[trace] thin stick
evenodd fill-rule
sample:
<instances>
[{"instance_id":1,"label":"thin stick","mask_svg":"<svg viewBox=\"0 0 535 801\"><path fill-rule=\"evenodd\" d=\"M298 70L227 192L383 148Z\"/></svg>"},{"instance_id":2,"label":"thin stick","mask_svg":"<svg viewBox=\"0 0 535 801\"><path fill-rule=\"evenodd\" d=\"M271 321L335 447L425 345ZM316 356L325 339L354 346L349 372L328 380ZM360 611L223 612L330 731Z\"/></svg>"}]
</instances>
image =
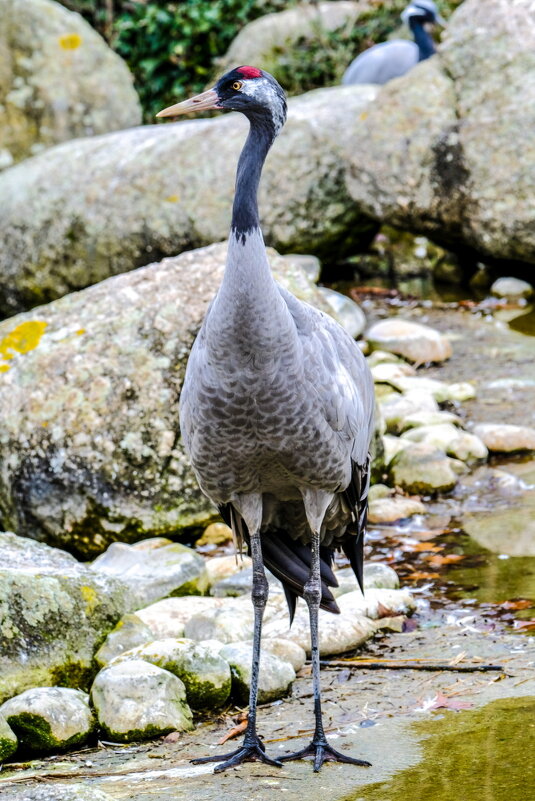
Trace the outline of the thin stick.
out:
<instances>
[{"instance_id":1,"label":"thin stick","mask_svg":"<svg viewBox=\"0 0 535 801\"><path fill-rule=\"evenodd\" d=\"M369 662L361 660L357 661L334 660L330 661L322 660L320 663L322 667L346 668L371 670L392 669L402 669L428 671L474 672L503 671L503 667L499 665L489 665L485 664L469 665L456 665L433 663L411 662Z\"/></svg>"}]
</instances>

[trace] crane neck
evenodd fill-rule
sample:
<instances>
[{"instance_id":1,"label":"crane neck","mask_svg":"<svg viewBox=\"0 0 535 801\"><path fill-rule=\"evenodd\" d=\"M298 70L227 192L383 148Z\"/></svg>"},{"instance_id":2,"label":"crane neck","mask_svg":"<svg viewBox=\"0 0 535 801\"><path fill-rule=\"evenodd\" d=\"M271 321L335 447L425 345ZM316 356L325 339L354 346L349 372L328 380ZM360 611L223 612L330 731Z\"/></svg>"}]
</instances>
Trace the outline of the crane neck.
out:
<instances>
[{"instance_id":1,"label":"crane neck","mask_svg":"<svg viewBox=\"0 0 535 801\"><path fill-rule=\"evenodd\" d=\"M414 40L418 48L419 54L419 61L422 61L432 56L436 51L433 38L425 28L423 23L417 18L409 18L409 26L412 32Z\"/></svg>"},{"instance_id":2,"label":"crane neck","mask_svg":"<svg viewBox=\"0 0 535 801\"><path fill-rule=\"evenodd\" d=\"M257 196L259 183L264 162L276 135L275 129L271 120L255 117L250 119L250 130L238 162L232 217L231 230L237 239L244 241L246 236L255 229L259 228L259 220Z\"/></svg>"}]
</instances>

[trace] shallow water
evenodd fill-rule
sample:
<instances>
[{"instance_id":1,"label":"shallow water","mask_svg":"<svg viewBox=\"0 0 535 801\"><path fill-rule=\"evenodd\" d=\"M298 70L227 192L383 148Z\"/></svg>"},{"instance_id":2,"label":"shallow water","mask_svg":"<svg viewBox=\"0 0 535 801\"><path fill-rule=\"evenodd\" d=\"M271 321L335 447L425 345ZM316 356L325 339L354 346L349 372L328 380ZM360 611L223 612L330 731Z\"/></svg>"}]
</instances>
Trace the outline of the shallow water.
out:
<instances>
[{"instance_id":1,"label":"shallow water","mask_svg":"<svg viewBox=\"0 0 535 801\"><path fill-rule=\"evenodd\" d=\"M465 801L525 801L535 789L535 761L532 757L535 740L535 698L514 698L495 701L473 712L447 713L440 719L413 724L413 729L424 738L422 760L417 764L401 771L391 780L362 788L355 794L346 796L341 801L447 801L457 797Z\"/></svg>"}]
</instances>

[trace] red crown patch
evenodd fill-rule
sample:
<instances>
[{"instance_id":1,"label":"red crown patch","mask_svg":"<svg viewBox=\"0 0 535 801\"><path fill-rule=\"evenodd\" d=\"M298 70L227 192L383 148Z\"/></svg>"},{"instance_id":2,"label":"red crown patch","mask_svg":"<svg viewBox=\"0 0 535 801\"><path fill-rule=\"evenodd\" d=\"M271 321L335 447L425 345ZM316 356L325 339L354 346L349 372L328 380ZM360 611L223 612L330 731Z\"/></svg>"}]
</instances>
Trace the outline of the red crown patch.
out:
<instances>
[{"instance_id":1,"label":"red crown patch","mask_svg":"<svg viewBox=\"0 0 535 801\"><path fill-rule=\"evenodd\" d=\"M256 78L261 77L262 73L260 69L254 67L248 66L240 66L236 71L246 78Z\"/></svg>"}]
</instances>

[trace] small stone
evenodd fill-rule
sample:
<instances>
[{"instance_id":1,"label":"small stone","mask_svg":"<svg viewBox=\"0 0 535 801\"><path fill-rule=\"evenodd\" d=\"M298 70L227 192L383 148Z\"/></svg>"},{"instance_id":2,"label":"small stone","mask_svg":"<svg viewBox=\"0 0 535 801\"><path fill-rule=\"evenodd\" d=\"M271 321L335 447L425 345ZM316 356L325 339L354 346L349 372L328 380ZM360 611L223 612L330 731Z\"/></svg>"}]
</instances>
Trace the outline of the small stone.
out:
<instances>
[{"instance_id":1,"label":"small stone","mask_svg":"<svg viewBox=\"0 0 535 801\"><path fill-rule=\"evenodd\" d=\"M261 650L258 689L258 703L269 703L286 695L295 677L295 670L288 661L284 661L272 653ZM230 664L233 680L233 690L243 704L249 700L252 659L252 643L239 642L226 645L219 654Z\"/></svg>"},{"instance_id":2,"label":"small stone","mask_svg":"<svg viewBox=\"0 0 535 801\"><path fill-rule=\"evenodd\" d=\"M534 293L534 289L532 285L525 281L514 277L501 277L494 282L490 289L491 294L497 297L514 299L517 298L530 298Z\"/></svg>"},{"instance_id":3,"label":"small stone","mask_svg":"<svg viewBox=\"0 0 535 801\"><path fill-rule=\"evenodd\" d=\"M154 641L126 652L114 660L112 664L122 663L126 661L141 660L152 664L175 675L184 683L188 705L195 709L210 709L219 707L227 701L231 688L231 675L228 663L211 649L192 640L186 639L167 638L162 640Z\"/></svg>"},{"instance_id":4,"label":"small stone","mask_svg":"<svg viewBox=\"0 0 535 801\"><path fill-rule=\"evenodd\" d=\"M121 619L117 625L107 636L104 642L95 655L95 661L100 668L103 667L120 654L135 647L149 642L155 638L152 631L136 614L127 614Z\"/></svg>"},{"instance_id":5,"label":"small stone","mask_svg":"<svg viewBox=\"0 0 535 801\"><path fill-rule=\"evenodd\" d=\"M372 501L369 506L368 518L368 522L372 524L385 523L389 523L416 515L425 513L425 507L421 501L401 496L397 496L392 498L383 498Z\"/></svg>"},{"instance_id":6,"label":"small stone","mask_svg":"<svg viewBox=\"0 0 535 801\"><path fill-rule=\"evenodd\" d=\"M95 572L109 576L116 576L131 586L141 604L147 604L169 595L202 595L208 589L208 578L204 559L192 549L179 543L169 543L163 538L155 547L144 547L146 541L132 546L124 543L112 543L107 550L92 563L92 568Z\"/></svg>"},{"instance_id":7,"label":"small stone","mask_svg":"<svg viewBox=\"0 0 535 801\"><path fill-rule=\"evenodd\" d=\"M285 638L262 638L262 649L267 652L277 657L283 661L291 664L295 672L298 672L304 665L306 661L306 652L300 645L293 641Z\"/></svg>"},{"instance_id":8,"label":"small stone","mask_svg":"<svg viewBox=\"0 0 535 801\"><path fill-rule=\"evenodd\" d=\"M388 467L395 456L401 451L409 445L408 441L402 439L398 437L386 434L383 438L384 454L384 463L385 467Z\"/></svg>"},{"instance_id":9,"label":"small stone","mask_svg":"<svg viewBox=\"0 0 535 801\"><path fill-rule=\"evenodd\" d=\"M390 567L384 564L377 562L365 562L363 571L364 579L365 592L371 589L399 589L399 578L396 572Z\"/></svg>"},{"instance_id":10,"label":"small stone","mask_svg":"<svg viewBox=\"0 0 535 801\"><path fill-rule=\"evenodd\" d=\"M377 365L385 363L402 365L408 363L400 357L390 352L378 349L374 349L367 358L368 365L371 369ZM409 364L408 366L414 369Z\"/></svg>"},{"instance_id":11,"label":"small stone","mask_svg":"<svg viewBox=\"0 0 535 801\"><path fill-rule=\"evenodd\" d=\"M4 703L0 708L0 712L19 739L20 746L33 752L49 752L84 743L95 728L96 722L89 705L89 696L81 691L63 687L40 687L25 691Z\"/></svg>"},{"instance_id":12,"label":"small stone","mask_svg":"<svg viewBox=\"0 0 535 801\"><path fill-rule=\"evenodd\" d=\"M488 423L475 425L473 433L483 441L490 452L502 452L506 453L527 450L535 450L535 429L531 427L508 424Z\"/></svg>"},{"instance_id":13,"label":"small stone","mask_svg":"<svg viewBox=\"0 0 535 801\"><path fill-rule=\"evenodd\" d=\"M224 523L217 522L211 524L206 528L201 536L195 543L197 546L214 545L222 545L233 541L232 529Z\"/></svg>"},{"instance_id":14,"label":"small stone","mask_svg":"<svg viewBox=\"0 0 535 801\"><path fill-rule=\"evenodd\" d=\"M452 461L445 453L429 443L421 442L399 452L392 460L389 467L390 477L393 484L412 494L425 494L451 491L457 482L457 475L453 468Z\"/></svg>"},{"instance_id":15,"label":"small stone","mask_svg":"<svg viewBox=\"0 0 535 801\"><path fill-rule=\"evenodd\" d=\"M253 633L253 608L249 601L246 605L235 601L233 606L227 602L224 607L208 609L191 617L185 625L185 636L197 641L208 639L214 639L227 643L252 639Z\"/></svg>"},{"instance_id":16,"label":"small stone","mask_svg":"<svg viewBox=\"0 0 535 801\"><path fill-rule=\"evenodd\" d=\"M448 384L444 400L463 402L474 399L477 394L475 387L469 382L455 382L457 383Z\"/></svg>"},{"instance_id":17,"label":"small stone","mask_svg":"<svg viewBox=\"0 0 535 801\"><path fill-rule=\"evenodd\" d=\"M405 419L411 415L428 412L438 412L438 405L435 399L428 393L416 390L413 390L401 395L397 394L389 396L380 403L380 407L384 418L388 433L399 433L403 428Z\"/></svg>"},{"instance_id":18,"label":"small stone","mask_svg":"<svg viewBox=\"0 0 535 801\"><path fill-rule=\"evenodd\" d=\"M337 654L358 647L375 634L375 626L372 621L363 614L356 614L352 611L347 614L335 615L320 609L319 614L319 625L320 655L325 656L332 654ZM265 636L270 638L281 637L297 642L310 655L310 628L308 610L303 602L298 601L297 607L293 623L289 629L289 621L286 617L280 616L266 623L264 627ZM339 602L347 596L342 594ZM359 589L358 593L362 597Z\"/></svg>"},{"instance_id":19,"label":"small stone","mask_svg":"<svg viewBox=\"0 0 535 801\"><path fill-rule=\"evenodd\" d=\"M375 383L387 383L397 387L398 380L408 376L415 376L416 372L414 368L409 364L405 362L390 363L388 362L382 362L371 368L371 372Z\"/></svg>"},{"instance_id":20,"label":"small stone","mask_svg":"<svg viewBox=\"0 0 535 801\"><path fill-rule=\"evenodd\" d=\"M369 588L364 595L359 591L342 595L338 602L342 616L357 615L361 614L372 620L380 619L381 617L412 614L416 608L416 602L410 593L404 589Z\"/></svg>"},{"instance_id":21,"label":"small stone","mask_svg":"<svg viewBox=\"0 0 535 801\"><path fill-rule=\"evenodd\" d=\"M230 556L214 557L206 560L206 568L208 575L209 583L211 587L222 580L232 576L239 575L242 570L251 566L252 562L250 557L243 555L236 556L231 554Z\"/></svg>"},{"instance_id":22,"label":"small stone","mask_svg":"<svg viewBox=\"0 0 535 801\"><path fill-rule=\"evenodd\" d=\"M401 435L401 439L416 442L426 442L442 450L447 454L462 461L470 462L487 459L488 450L480 438L473 434L469 434L450 424L441 424L443 425L421 426L407 431Z\"/></svg>"},{"instance_id":23,"label":"small stone","mask_svg":"<svg viewBox=\"0 0 535 801\"><path fill-rule=\"evenodd\" d=\"M109 666L100 671L93 684L91 691L91 698L96 711L99 723L107 738L117 742L129 742L162 735L174 731L186 731L192 729L192 714L186 702L186 692L184 684L178 677L167 671L141 660L136 660Z\"/></svg>"},{"instance_id":24,"label":"small stone","mask_svg":"<svg viewBox=\"0 0 535 801\"><path fill-rule=\"evenodd\" d=\"M366 318L364 313L355 301L348 297L338 292L327 287L319 286L318 290L328 304L332 311L332 315L353 338L360 336L364 330L366 325Z\"/></svg>"},{"instance_id":25,"label":"small stone","mask_svg":"<svg viewBox=\"0 0 535 801\"><path fill-rule=\"evenodd\" d=\"M368 500L370 504L373 501L378 500L384 498L388 498L392 494L392 490L388 486L384 484L379 483L371 486L368 493Z\"/></svg>"},{"instance_id":26,"label":"small stone","mask_svg":"<svg viewBox=\"0 0 535 801\"><path fill-rule=\"evenodd\" d=\"M297 254L289 253L282 258L289 260L294 264L298 264L301 269L305 272L309 281L316 284L319 280L321 272L321 263L318 257L310 254Z\"/></svg>"},{"instance_id":27,"label":"small stone","mask_svg":"<svg viewBox=\"0 0 535 801\"><path fill-rule=\"evenodd\" d=\"M18 743L17 737L7 722L3 714L0 714L0 763L6 760L16 751Z\"/></svg>"},{"instance_id":28,"label":"small stone","mask_svg":"<svg viewBox=\"0 0 535 801\"><path fill-rule=\"evenodd\" d=\"M378 349L386 350L401 356L412 362L420 364L435 362L441 362L449 358L452 353L451 345L447 339L437 331L427 326L398 318L392 318L375 323L367 333L367 338L373 350Z\"/></svg>"},{"instance_id":29,"label":"small stone","mask_svg":"<svg viewBox=\"0 0 535 801\"><path fill-rule=\"evenodd\" d=\"M402 433L403 431L421 426L428 426L439 425L445 423L450 423L456 425L461 425L461 421L459 417L451 412L443 411L437 411L433 412L418 412L407 416L403 422L401 428Z\"/></svg>"}]
</instances>

